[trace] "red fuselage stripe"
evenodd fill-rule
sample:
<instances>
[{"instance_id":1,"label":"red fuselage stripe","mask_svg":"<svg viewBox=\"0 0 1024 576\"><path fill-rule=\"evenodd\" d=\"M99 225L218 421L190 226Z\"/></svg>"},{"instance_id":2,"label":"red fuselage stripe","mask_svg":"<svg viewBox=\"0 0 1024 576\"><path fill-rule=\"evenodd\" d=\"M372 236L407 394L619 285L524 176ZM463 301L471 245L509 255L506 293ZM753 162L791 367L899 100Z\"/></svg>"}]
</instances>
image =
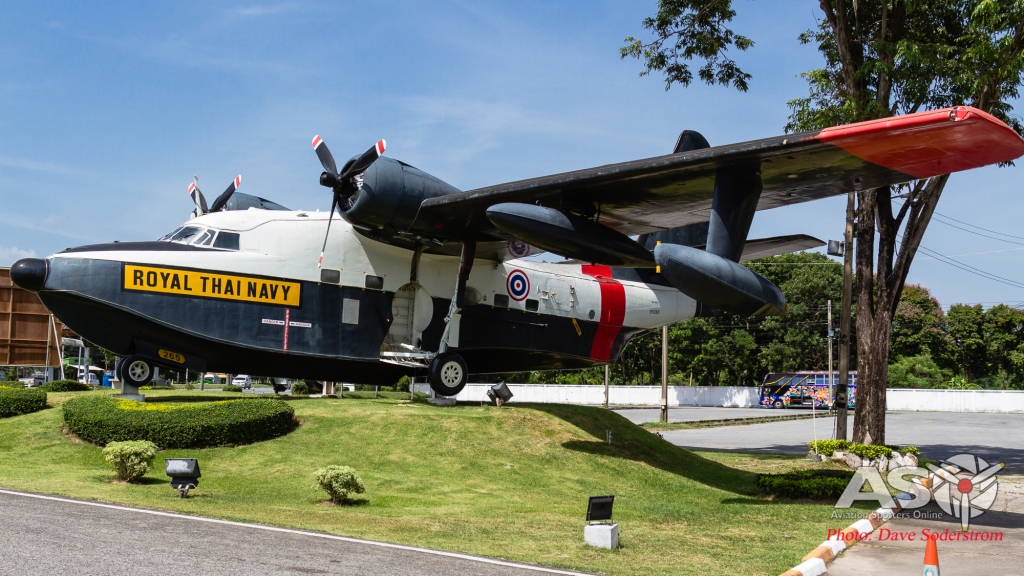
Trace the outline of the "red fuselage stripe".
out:
<instances>
[{"instance_id":1,"label":"red fuselage stripe","mask_svg":"<svg viewBox=\"0 0 1024 576\"><path fill-rule=\"evenodd\" d=\"M582 273L593 277L599 282L601 301L601 309L598 328L594 338L590 355L591 359L598 361L609 361L611 356L614 343L623 325L625 315L626 303L625 291L623 285L612 278L611 268L607 266L589 265L582 265Z\"/></svg>"}]
</instances>

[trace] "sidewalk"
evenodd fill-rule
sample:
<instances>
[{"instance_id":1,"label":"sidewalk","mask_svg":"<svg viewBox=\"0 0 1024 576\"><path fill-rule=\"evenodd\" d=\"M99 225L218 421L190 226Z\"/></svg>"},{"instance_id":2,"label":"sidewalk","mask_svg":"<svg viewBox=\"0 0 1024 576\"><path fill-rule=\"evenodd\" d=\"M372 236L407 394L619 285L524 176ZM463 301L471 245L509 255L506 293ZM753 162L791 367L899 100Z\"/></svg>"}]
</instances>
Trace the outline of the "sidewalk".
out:
<instances>
[{"instance_id":1,"label":"sidewalk","mask_svg":"<svg viewBox=\"0 0 1024 576\"><path fill-rule=\"evenodd\" d=\"M999 494L991 509L970 522L970 532L1002 532L1002 541L937 541L941 571L945 576L987 574L1024 575L1024 476L1001 476L999 478ZM829 566L828 574L832 576L873 575L879 574L915 576L921 574L925 547L925 542L921 535L922 530L942 533L948 528L950 533L961 532L959 519L944 515L933 504L919 510L929 518L895 518L874 532L868 541L858 543L847 550ZM878 540L882 537L916 532L916 541ZM931 518L937 514L942 518Z\"/></svg>"}]
</instances>

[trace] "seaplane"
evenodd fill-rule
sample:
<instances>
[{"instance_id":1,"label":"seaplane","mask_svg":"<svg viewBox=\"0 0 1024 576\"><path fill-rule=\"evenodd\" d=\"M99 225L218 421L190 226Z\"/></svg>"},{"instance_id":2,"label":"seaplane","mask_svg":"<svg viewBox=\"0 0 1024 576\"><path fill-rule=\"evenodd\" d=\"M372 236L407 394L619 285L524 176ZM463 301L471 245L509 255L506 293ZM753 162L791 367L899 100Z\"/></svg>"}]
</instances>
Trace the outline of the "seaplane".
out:
<instances>
[{"instance_id":1,"label":"seaplane","mask_svg":"<svg viewBox=\"0 0 1024 576\"><path fill-rule=\"evenodd\" d=\"M191 219L158 240L79 246L42 258L21 259L12 266L11 278L18 286L35 292L62 322L84 338L123 357L116 370L127 392L149 382L157 367L387 385L403 376L426 377L438 395L456 396L471 374L592 367L615 362L631 338L644 331L722 310L746 316L784 315L787 301L778 286L741 264L744 260L821 246L821 241L805 235L747 239L755 212L1005 162L1024 155L1024 140L999 119L972 107L961 106L716 147L695 131L683 131L669 154L463 191L407 163L386 156L384 139L338 166L322 137L311 142L322 169L318 182L333 193L330 211L290 210L269 200L238 192L240 176L209 206L195 182L188 188L196 206ZM556 262L538 261L547 252Z\"/></svg>"}]
</instances>

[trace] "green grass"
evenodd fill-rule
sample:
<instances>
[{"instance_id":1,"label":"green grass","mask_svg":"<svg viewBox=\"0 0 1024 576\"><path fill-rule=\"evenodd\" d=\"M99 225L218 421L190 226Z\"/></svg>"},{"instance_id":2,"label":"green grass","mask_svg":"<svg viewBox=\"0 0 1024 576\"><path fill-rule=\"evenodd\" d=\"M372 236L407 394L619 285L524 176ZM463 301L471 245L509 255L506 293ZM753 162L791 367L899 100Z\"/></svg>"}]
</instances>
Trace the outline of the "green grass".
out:
<instances>
[{"instance_id":1,"label":"green grass","mask_svg":"<svg viewBox=\"0 0 1024 576\"><path fill-rule=\"evenodd\" d=\"M241 447L159 452L156 466L139 484L113 484L114 474L104 462L99 448L62 435L60 408L0 420L0 486L238 520L299 528L602 573L623 574L777 574L786 570L824 539L832 507L819 504L774 502L757 496L754 480L757 472L778 472L810 466L800 458L689 452L668 443L612 412L592 407L545 405L433 407L419 401L346 399L292 399L301 426L285 437ZM615 519L620 525L621 549L613 551L589 548L581 542L588 495L616 494ZM352 506L327 506L327 495L314 488L313 471L330 463L356 468L368 488ZM163 457L198 456L204 477L191 499L180 500L163 473ZM165 395L178 401L238 395L177 391L147 393L154 401ZM49 394L51 405L59 402L82 393ZM613 431L614 445L603 442L608 429Z\"/></svg>"}]
</instances>

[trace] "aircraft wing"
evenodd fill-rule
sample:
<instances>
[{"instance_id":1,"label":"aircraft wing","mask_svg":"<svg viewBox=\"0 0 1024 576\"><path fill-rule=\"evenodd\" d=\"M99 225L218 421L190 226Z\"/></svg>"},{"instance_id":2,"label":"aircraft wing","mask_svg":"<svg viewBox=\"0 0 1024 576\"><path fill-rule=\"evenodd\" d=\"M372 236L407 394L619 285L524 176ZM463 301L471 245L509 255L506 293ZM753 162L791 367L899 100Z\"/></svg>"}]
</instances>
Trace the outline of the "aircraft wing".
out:
<instances>
[{"instance_id":1,"label":"aircraft wing","mask_svg":"<svg viewBox=\"0 0 1024 576\"><path fill-rule=\"evenodd\" d=\"M1024 154L1024 141L1011 128L993 116L972 107L962 106L840 126L821 130L655 157L513 182L432 198L422 202L419 216L474 232L480 240L506 238L489 223L484 211L497 203L515 202L560 208L596 207L600 223L628 235L643 234L709 220L717 169L758 161L763 188L757 210L774 208L859 190L905 182L1012 160Z\"/></svg>"}]
</instances>

